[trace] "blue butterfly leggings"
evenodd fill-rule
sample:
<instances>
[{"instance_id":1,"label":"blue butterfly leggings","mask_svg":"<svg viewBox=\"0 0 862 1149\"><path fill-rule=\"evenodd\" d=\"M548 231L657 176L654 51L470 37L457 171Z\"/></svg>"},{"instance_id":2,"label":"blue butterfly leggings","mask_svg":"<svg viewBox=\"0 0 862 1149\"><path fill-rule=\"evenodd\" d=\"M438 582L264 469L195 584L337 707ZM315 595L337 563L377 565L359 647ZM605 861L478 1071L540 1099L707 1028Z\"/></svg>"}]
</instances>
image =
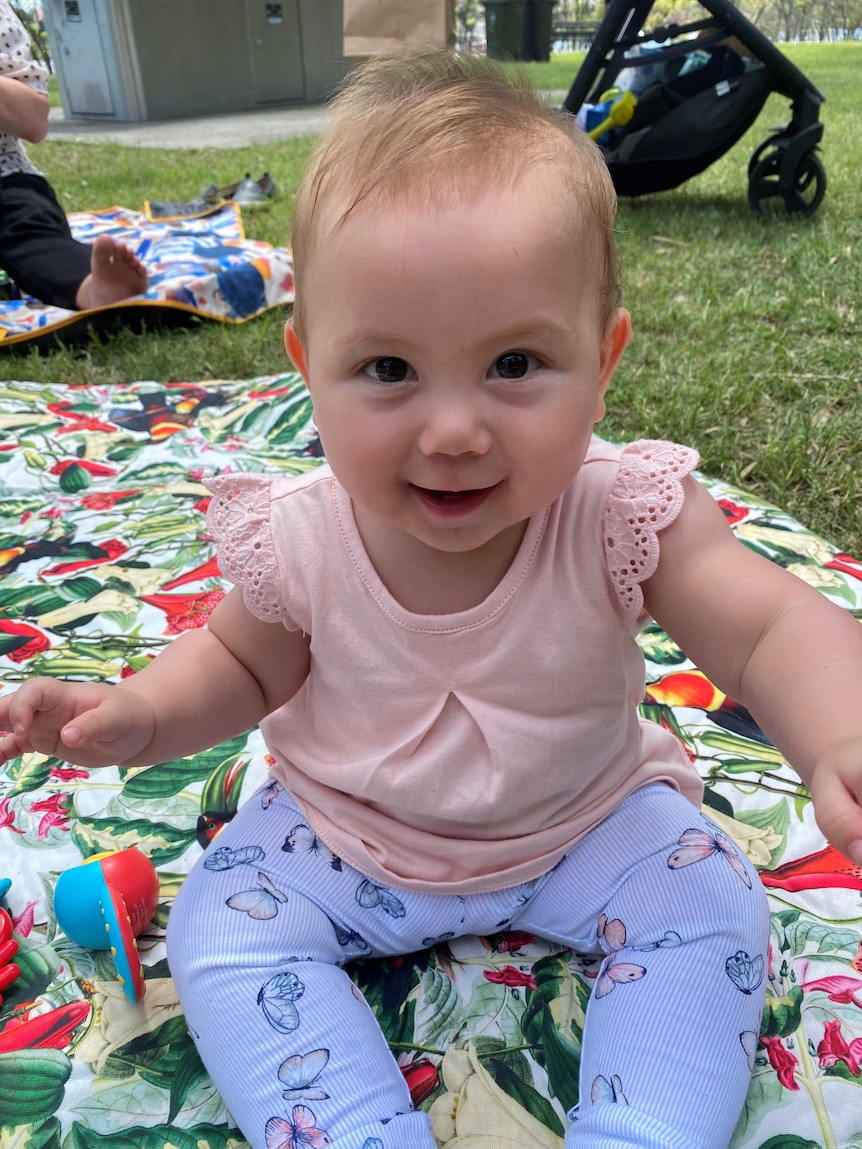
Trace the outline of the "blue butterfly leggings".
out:
<instances>
[{"instance_id":1,"label":"blue butterfly leggings","mask_svg":"<svg viewBox=\"0 0 862 1149\"><path fill-rule=\"evenodd\" d=\"M371 1009L341 967L350 959L415 953L447 937L525 931L596 959L586 967L594 979L583 1032L578 1105L570 1111L564 1149L726 1149L745 1098L760 1024L768 933L768 916L763 886L743 855L707 818L671 788L655 783L633 793L545 876L515 888L467 896L417 894L378 884L333 856L315 837L290 797L275 782L250 799L200 860L179 891L168 928L169 963L191 1031L202 1058L237 1123L254 1149L435 1149L428 1115L412 1110L408 1088Z\"/></svg>"}]
</instances>

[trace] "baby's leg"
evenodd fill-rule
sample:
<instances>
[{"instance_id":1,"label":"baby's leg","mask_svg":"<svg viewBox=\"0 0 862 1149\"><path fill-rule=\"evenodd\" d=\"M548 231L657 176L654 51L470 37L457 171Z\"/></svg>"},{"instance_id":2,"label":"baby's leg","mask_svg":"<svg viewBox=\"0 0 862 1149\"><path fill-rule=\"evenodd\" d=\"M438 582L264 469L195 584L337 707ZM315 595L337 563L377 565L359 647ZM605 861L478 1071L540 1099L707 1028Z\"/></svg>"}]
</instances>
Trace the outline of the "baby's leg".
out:
<instances>
[{"instance_id":1,"label":"baby's leg","mask_svg":"<svg viewBox=\"0 0 862 1149\"><path fill-rule=\"evenodd\" d=\"M668 787L653 784L635 793L575 847L543 884L516 924L602 958L586 1013L580 1077L580 1100L566 1137L566 1149L726 1149L744 1102L760 1025L768 935L768 911L760 879L739 850L691 805Z\"/></svg>"},{"instance_id":2,"label":"baby's leg","mask_svg":"<svg viewBox=\"0 0 862 1149\"><path fill-rule=\"evenodd\" d=\"M363 908L356 895L365 879L322 849L293 805L281 794L273 802L255 795L212 845L181 888L169 921L168 956L188 1023L203 1060L235 1120L254 1149L308 1145L318 1149L330 1144L348 1149L434 1149L426 1115L412 1112L408 1089L369 1006L340 966L347 959L374 949L358 932L370 918L369 938L379 945L375 914L390 933L387 916L379 906ZM409 938L405 950L416 948L415 939Z\"/></svg>"}]
</instances>

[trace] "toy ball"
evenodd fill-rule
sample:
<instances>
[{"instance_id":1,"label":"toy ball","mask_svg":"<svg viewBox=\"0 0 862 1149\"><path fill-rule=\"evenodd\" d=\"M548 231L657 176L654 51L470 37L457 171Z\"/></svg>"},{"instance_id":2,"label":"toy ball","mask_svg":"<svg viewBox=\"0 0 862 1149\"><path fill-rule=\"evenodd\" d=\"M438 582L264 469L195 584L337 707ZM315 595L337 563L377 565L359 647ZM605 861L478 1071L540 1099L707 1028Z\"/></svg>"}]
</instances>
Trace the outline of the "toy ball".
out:
<instances>
[{"instance_id":1,"label":"toy ball","mask_svg":"<svg viewBox=\"0 0 862 1149\"><path fill-rule=\"evenodd\" d=\"M20 967L11 960L18 951L18 944L13 937L13 923L11 917L7 911L0 907L0 991L5 990L20 974ZM5 879L7 891L11 883L8 879ZM2 1003L2 996L0 996L0 1003Z\"/></svg>"},{"instance_id":2,"label":"toy ball","mask_svg":"<svg viewBox=\"0 0 862 1149\"><path fill-rule=\"evenodd\" d=\"M128 1002L137 1003L144 997L145 985L136 939L151 921L158 903L159 887L156 871L149 859L137 849L129 848L121 851L95 854L80 865L61 873L54 890L54 909L58 924L72 941L89 949L110 949L115 962L118 978Z\"/></svg>"}]
</instances>

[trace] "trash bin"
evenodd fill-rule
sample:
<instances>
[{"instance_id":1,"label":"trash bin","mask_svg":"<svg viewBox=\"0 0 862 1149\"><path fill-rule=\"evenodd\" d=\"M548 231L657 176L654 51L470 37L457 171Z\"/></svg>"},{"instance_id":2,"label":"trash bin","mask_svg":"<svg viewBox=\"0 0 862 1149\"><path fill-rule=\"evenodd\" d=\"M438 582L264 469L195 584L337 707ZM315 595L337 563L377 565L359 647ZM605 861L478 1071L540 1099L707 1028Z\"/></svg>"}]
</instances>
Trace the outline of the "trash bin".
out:
<instances>
[{"instance_id":1,"label":"trash bin","mask_svg":"<svg viewBox=\"0 0 862 1149\"><path fill-rule=\"evenodd\" d=\"M522 53L524 34L525 8L534 6L524 0L483 0L486 25L486 56L498 59L523 59Z\"/></svg>"},{"instance_id":2,"label":"trash bin","mask_svg":"<svg viewBox=\"0 0 862 1149\"><path fill-rule=\"evenodd\" d=\"M550 60L553 19L553 10L557 0L528 0L523 4L524 20L521 51L521 59L528 61L546 61Z\"/></svg>"}]
</instances>

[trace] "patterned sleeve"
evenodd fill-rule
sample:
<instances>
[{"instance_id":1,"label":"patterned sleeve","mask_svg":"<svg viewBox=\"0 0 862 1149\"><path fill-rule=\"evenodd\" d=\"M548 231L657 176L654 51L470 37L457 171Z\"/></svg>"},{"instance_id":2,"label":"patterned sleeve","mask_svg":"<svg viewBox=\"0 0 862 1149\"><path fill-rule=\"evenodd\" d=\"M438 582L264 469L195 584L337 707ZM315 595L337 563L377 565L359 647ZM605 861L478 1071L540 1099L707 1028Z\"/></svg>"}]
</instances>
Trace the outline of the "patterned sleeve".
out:
<instances>
[{"instance_id":1,"label":"patterned sleeve","mask_svg":"<svg viewBox=\"0 0 862 1149\"><path fill-rule=\"evenodd\" d=\"M207 525L216 542L219 565L222 572L231 582L242 588L245 603L250 612L262 621L282 624L289 630L299 629L288 613L282 601L279 571L272 539L271 512L272 478L263 474L236 472L208 479L206 485L212 494L207 514Z\"/></svg>"},{"instance_id":2,"label":"patterned sleeve","mask_svg":"<svg viewBox=\"0 0 862 1149\"><path fill-rule=\"evenodd\" d=\"M639 440L626 446L621 455L616 479L605 509L603 529L605 552L609 574L625 614L637 618L643 614L643 596L641 583L655 573L659 557L659 532L671 524L680 512L684 499L682 479L693 471L698 461L698 453L693 449L661 440Z\"/></svg>"},{"instance_id":3,"label":"patterned sleeve","mask_svg":"<svg viewBox=\"0 0 862 1149\"><path fill-rule=\"evenodd\" d=\"M0 4L0 76L17 79L42 94L46 94L48 85L48 73L46 69L32 60L29 36L8 3L3 0Z\"/></svg>"}]
</instances>

